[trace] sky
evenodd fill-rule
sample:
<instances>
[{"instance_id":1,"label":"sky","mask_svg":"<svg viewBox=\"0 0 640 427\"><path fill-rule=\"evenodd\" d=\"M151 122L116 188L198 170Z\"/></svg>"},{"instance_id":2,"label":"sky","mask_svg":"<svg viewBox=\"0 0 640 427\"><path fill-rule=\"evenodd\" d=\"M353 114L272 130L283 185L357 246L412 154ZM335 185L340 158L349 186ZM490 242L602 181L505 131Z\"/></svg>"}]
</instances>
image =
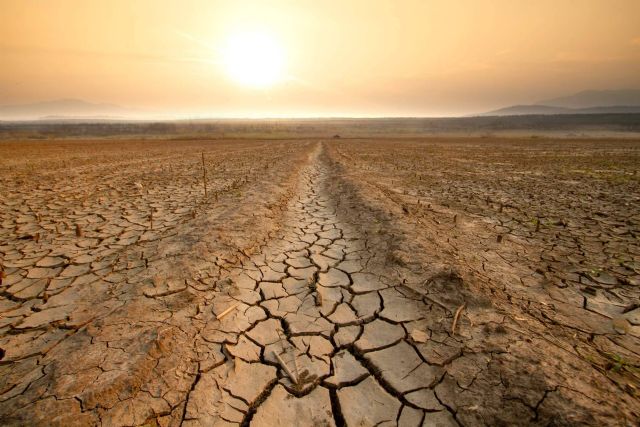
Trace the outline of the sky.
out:
<instances>
[{"instance_id":1,"label":"sky","mask_svg":"<svg viewBox=\"0 0 640 427\"><path fill-rule=\"evenodd\" d=\"M438 116L476 113L513 104L527 104L588 89L640 88L640 0L418 0L228 1L206 0L0 0L0 104L27 103L71 97L97 103L113 103L140 111L182 115L227 117L326 116Z\"/></svg>"}]
</instances>

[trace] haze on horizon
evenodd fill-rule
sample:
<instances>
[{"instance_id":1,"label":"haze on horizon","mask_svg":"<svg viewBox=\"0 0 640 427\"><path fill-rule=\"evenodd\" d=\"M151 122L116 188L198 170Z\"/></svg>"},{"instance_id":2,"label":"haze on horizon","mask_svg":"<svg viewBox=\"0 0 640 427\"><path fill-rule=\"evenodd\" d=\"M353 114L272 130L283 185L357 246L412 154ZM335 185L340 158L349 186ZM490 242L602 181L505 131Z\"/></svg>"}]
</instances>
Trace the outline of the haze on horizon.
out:
<instances>
[{"instance_id":1,"label":"haze on horizon","mask_svg":"<svg viewBox=\"0 0 640 427\"><path fill-rule=\"evenodd\" d=\"M136 1L0 0L0 104L19 104L63 98L75 98L165 114L223 116L393 116L456 115L474 113L513 104L530 103L587 89L640 88L640 2L633 0L538 1L534 2L501 0L419 1L284 1L142 0Z\"/></svg>"}]
</instances>

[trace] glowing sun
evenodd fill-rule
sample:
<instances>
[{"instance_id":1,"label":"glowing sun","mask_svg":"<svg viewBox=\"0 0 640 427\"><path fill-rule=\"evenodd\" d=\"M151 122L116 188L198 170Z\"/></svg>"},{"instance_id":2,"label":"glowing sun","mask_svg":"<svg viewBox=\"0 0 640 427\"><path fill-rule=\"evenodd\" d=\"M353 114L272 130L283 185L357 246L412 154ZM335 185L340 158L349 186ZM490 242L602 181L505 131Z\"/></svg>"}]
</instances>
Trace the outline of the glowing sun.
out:
<instances>
[{"instance_id":1,"label":"glowing sun","mask_svg":"<svg viewBox=\"0 0 640 427\"><path fill-rule=\"evenodd\" d=\"M239 32L230 36L223 47L222 52L223 65L228 75L239 84L250 87L261 88L270 87L284 79L284 52L277 39L267 33L261 32Z\"/></svg>"}]
</instances>

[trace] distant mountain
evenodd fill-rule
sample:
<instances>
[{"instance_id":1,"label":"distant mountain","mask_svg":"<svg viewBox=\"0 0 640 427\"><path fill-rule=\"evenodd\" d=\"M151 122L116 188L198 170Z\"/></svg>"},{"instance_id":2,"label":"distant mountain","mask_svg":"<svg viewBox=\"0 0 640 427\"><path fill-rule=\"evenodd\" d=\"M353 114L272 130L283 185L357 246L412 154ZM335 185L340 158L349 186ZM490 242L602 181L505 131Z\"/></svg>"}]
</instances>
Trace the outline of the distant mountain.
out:
<instances>
[{"instance_id":1,"label":"distant mountain","mask_svg":"<svg viewBox=\"0 0 640 427\"><path fill-rule=\"evenodd\" d=\"M598 107L627 106L640 106L640 90L636 89L627 89L623 90L589 90L580 92L572 95L539 101L535 105L540 105L558 107L580 109Z\"/></svg>"},{"instance_id":2,"label":"distant mountain","mask_svg":"<svg viewBox=\"0 0 640 427\"><path fill-rule=\"evenodd\" d=\"M538 115L579 114L613 114L640 113L640 90L632 89L624 90L587 90L572 95L540 101L531 105L515 105L480 114L480 116Z\"/></svg>"},{"instance_id":3,"label":"distant mountain","mask_svg":"<svg viewBox=\"0 0 640 427\"><path fill-rule=\"evenodd\" d=\"M98 104L76 99L61 99L57 100L28 104L8 105L0 106L0 120L34 120L54 117L76 119L102 117L102 118L113 117L113 118L130 116L135 111L113 104Z\"/></svg>"},{"instance_id":4,"label":"distant mountain","mask_svg":"<svg viewBox=\"0 0 640 427\"><path fill-rule=\"evenodd\" d=\"M566 114L567 109L544 105L516 105L495 110L481 114L479 115L486 116L495 115L499 116L512 115L529 115L552 114Z\"/></svg>"},{"instance_id":5,"label":"distant mountain","mask_svg":"<svg viewBox=\"0 0 640 427\"><path fill-rule=\"evenodd\" d=\"M640 113L640 106L605 106L585 108L568 108L546 105L536 105L519 105L507 107L480 114L480 116L504 116L527 115L554 115L577 114L611 114Z\"/></svg>"}]
</instances>

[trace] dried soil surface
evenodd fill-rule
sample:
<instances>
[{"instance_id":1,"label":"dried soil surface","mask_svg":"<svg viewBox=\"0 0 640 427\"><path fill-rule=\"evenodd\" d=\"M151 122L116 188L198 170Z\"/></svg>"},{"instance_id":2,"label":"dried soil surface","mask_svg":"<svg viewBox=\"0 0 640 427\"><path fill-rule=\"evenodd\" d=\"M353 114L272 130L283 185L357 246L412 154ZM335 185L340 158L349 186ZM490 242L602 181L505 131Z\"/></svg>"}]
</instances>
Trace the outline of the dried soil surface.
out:
<instances>
[{"instance_id":1,"label":"dried soil surface","mask_svg":"<svg viewBox=\"0 0 640 427\"><path fill-rule=\"evenodd\" d=\"M0 253L4 274L0 288L0 416L3 425L175 425L336 426L559 425L636 425L640 419L640 308L639 185L640 143L632 141L490 141L473 139L409 141L97 141L0 143ZM207 173L207 197L202 187L202 151Z\"/></svg>"}]
</instances>

